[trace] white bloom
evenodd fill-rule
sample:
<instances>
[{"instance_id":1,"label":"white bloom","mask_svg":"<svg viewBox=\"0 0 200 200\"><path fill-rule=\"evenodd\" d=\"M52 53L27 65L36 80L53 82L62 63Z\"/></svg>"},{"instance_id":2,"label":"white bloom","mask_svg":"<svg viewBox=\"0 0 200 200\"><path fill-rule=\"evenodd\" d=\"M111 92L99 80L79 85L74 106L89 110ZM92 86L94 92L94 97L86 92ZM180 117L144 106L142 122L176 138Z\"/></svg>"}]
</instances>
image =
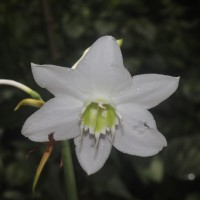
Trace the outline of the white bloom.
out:
<instances>
[{"instance_id":1,"label":"white bloom","mask_svg":"<svg viewBox=\"0 0 200 200\"><path fill-rule=\"evenodd\" d=\"M32 64L33 75L38 85L50 91L55 97L44 104L44 106L28 118L22 129L22 134L26 136L31 140L41 142L48 141L48 137L52 132L54 140L65 140L73 138L75 143L77 157L83 169L89 174L95 173L104 165L111 151L112 145L118 150L128 154L140 156L151 156L158 153L167 143L165 137L158 131L153 117L147 109L154 107L167 98L176 90L178 86L179 78L164 75L152 74L139 75L131 77L130 73L124 68L123 61L120 49L114 38L110 36L106 36L97 40L78 64L76 69L70 69L62 67L50 65L40 65Z\"/></svg>"}]
</instances>

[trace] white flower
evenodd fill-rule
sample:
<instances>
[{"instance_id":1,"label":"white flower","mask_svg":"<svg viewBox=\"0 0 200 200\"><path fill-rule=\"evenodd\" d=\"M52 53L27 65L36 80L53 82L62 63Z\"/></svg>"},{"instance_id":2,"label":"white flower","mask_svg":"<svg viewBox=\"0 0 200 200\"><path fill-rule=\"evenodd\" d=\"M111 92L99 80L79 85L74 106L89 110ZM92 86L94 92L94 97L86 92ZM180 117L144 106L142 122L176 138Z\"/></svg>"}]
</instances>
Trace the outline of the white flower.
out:
<instances>
[{"instance_id":1,"label":"white flower","mask_svg":"<svg viewBox=\"0 0 200 200\"><path fill-rule=\"evenodd\" d=\"M154 107L167 98L176 90L178 86L179 78L164 75L152 74L139 75L131 77L130 73L124 68L123 61L120 49L114 38L110 36L104 36L96 41L78 64L76 69L70 69L62 67L50 65L40 65L32 64L32 70L34 78L39 86L46 89L52 93L55 97L44 104L44 106L28 118L22 129L22 134L26 136L31 140L41 142L48 141L48 137L52 132L54 140L65 140L73 138L75 143L77 157L83 169L89 174L97 172L105 163L111 151L112 145L118 150L128 154L140 156L151 156L158 153L167 143L165 137L158 131L153 117L147 109Z\"/></svg>"}]
</instances>

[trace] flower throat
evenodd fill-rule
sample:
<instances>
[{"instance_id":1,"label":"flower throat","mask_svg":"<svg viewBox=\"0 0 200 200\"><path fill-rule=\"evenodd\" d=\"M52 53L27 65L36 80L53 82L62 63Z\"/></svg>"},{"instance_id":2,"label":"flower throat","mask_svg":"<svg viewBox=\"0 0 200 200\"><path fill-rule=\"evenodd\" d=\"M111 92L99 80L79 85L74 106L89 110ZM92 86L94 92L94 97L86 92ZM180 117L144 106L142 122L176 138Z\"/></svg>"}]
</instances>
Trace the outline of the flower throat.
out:
<instances>
[{"instance_id":1,"label":"flower throat","mask_svg":"<svg viewBox=\"0 0 200 200\"><path fill-rule=\"evenodd\" d=\"M82 132L88 130L90 134L94 135L96 139L97 143L101 134L105 135L106 133L107 132L113 134L114 134L116 126L117 125L119 124L119 120L118 116L114 107L108 104L99 102L92 102L88 105L87 105L81 117L81 126Z\"/></svg>"}]
</instances>

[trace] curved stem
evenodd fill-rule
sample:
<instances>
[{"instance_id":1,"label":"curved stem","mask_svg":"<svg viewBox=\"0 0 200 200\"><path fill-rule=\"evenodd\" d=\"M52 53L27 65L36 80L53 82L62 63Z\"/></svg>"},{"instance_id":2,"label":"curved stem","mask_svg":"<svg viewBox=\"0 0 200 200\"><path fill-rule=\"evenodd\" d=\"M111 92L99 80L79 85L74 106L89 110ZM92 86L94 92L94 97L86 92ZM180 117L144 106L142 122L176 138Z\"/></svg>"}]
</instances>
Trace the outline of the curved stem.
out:
<instances>
[{"instance_id":1,"label":"curved stem","mask_svg":"<svg viewBox=\"0 0 200 200\"><path fill-rule=\"evenodd\" d=\"M23 84L13 80L5 79L0 79L0 85L7 85L15 87L22 90L23 91L29 94L32 98L40 100L42 100L41 96L35 91Z\"/></svg>"},{"instance_id":2,"label":"curved stem","mask_svg":"<svg viewBox=\"0 0 200 200\"><path fill-rule=\"evenodd\" d=\"M64 171L65 179L67 190L67 200L78 200L77 190L76 186L76 182L74 172L72 159L71 154L71 152L69 140L65 140L67 141L62 141L62 156Z\"/></svg>"}]
</instances>

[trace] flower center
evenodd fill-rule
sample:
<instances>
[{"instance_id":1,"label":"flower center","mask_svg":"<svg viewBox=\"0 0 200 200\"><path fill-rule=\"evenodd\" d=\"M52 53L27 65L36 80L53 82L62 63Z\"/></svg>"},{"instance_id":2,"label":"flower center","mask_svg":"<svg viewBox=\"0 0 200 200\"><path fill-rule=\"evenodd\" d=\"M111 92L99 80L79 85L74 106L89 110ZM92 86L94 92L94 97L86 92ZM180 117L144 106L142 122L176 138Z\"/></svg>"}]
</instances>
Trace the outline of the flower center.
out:
<instances>
[{"instance_id":1,"label":"flower center","mask_svg":"<svg viewBox=\"0 0 200 200\"><path fill-rule=\"evenodd\" d=\"M88 105L87 106L82 114L81 119L81 127L82 131L86 131L88 130L90 134L94 135L98 143L98 141L101 133L102 134L106 135L106 132L113 134L114 134L116 125L120 124L119 123L119 119L118 116L114 107L108 104L100 102L93 102Z\"/></svg>"}]
</instances>

